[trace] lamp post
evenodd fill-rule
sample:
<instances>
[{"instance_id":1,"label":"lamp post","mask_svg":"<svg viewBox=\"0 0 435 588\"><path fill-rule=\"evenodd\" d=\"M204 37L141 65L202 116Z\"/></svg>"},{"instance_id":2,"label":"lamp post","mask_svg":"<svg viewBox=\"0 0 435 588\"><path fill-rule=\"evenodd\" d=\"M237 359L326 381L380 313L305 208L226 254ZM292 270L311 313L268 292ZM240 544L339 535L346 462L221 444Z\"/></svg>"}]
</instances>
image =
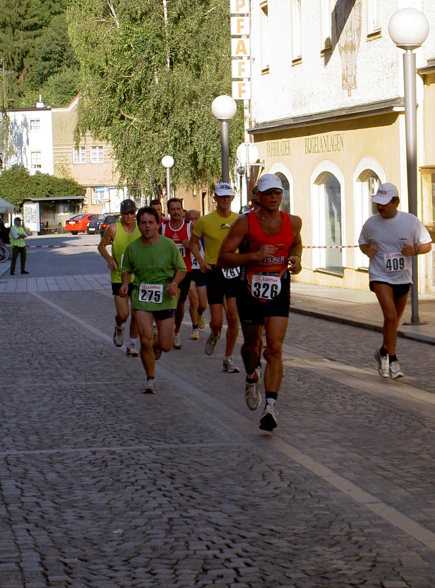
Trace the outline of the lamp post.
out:
<instances>
[{"instance_id":1,"label":"lamp post","mask_svg":"<svg viewBox=\"0 0 435 588\"><path fill-rule=\"evenodd\" d=\"M389 35L397 47L405 50L403 57L404 83L405 115L407 173L407 177L409 212L417 216L417 148L416 125L416 58L414 50L422 45L428 35L429 25L426 16L420 11L413 8L403 8L392 15L388 25ZM419 324L418 307L418 270L417 257L413 256L412 263L411 309L411 324Z\"/></svg>"},{"instance_id":2,"label":"lamp post","mask_svg":"<svg viewBox=\"0 0 435 588\"><path fill-rule=\"evenodd\" d=\"M246 204L248 203L249 197L248 190L249 192L249 184L251 177L251 167L262 164L257 164L259 157L259 151L257 146L253 143L249 143L241 143L237 149L237 158L245 172L245 176L246 180L245 182L246 196Z\"/></svg>"},{"instance_id":3,"label":"lamp post","mask_svg":"<svg viewBox=\"0 0 435 588\"><path fill-rule=\"evenodd\" d=\"M214 99L212 106L212 112L216 119L221 122L221 149L222 171L222 181L229 183L229 127L228 122L235 116L237 109L237 105L235 101L232 97L225 95L221 95Z\"/></svg>"},{"instance_id":4,"label":"lamp post","mask_svg":"<svg viewBox=\"0 0 435 588\"><path fill-rule=\"evenodd\" d=\"M162 158L161 163L166 170L166 202L171 196L171 171L170 171L174 164L174 159L171 155L166 155Z\"/></svg>"}]
</instances>

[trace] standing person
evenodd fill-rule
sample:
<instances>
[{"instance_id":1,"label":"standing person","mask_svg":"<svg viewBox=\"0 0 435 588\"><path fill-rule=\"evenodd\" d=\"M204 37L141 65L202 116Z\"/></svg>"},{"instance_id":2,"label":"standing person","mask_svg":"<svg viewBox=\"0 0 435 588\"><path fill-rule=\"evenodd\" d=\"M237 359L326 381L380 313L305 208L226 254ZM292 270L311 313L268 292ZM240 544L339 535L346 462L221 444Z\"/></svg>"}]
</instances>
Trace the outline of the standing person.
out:
<instances>
[{"instance_id":1,"label":"standing person","mask_svg":"<svg viewBox=\"0 0 435 588\"><path fill-rule=\"evenodd\" d=\"M192 267L189 246L190 234L190 223L186 222L184 218L183 209L181 200L174 198L170 198L167 203L167 207L170 219L162 225L162 235L174 241L181 255L186 266L187 273L179 285L178 300L175 316L174 349L181 349L182 345L181 341L180 330L184 315L185 302L188 295L191 279L191 271Z\"/></svg>"},{"instance_id":2,"label":"standing person","mask_svg":"<svg viewBox=\"0 0 435 588\"><path fill-rule=\"evenodd\" d=\"M161 233L162 231L162 224L164 220L162 212L162 207L161 202L160 200L156 198L157 199L152 199L150 202L150 207L155 209L158 213L159 217L159 225L158 232Z\"/></svg>"},{"instance_id":3,"label":"standing person","mask_svg":"<svg viewBox=\"0 0 435 588\"><path fill-rule=\"evenodd\" d=\"M251 410L257 409L261 404L258 363L263 324L265 332L267 348L264 380L266 403L260 422L260 428L271 432L277 425L276 403L282 377L282 345L287 329L290 304L290 274L298 274L301 270L302 243L300 234L302 223L300 217L280 211L283 188L280 178L273 174L265 174L258 180L257 189L258 208L243 215L233 224L221 247L218 262L218 266L231 268L241 266L241 285L237 298L237 304L243 333L244 341L241 351L246 373L246 403Z\"/></svg>"},{"instance_id":4,"label":"standing person","mask_svg":"<svg viewBox=\"0 0 435 588\"><path fill-rule=\"evenodd\" d=\"M155 209L148 207L140 208L137 214L137 222L142 237L131 243L126 250L123 262L122 285L120 289L120 296L127 297L130 283L133 279L132 303L134 308L141 343L140 354L147 378L145 389L145 393L154 393L158 390L155 378L155 360L159 358L162 351L168 352L172 348L174 333L174 321L178 288L186 272L186 267L179 251L174 242L158 233L159 216ZM153 323L154 319L157 326L157 341L154 340Z\"/></svg>"},{"instance_id":5,"label":"standing person","mask_svg":"<svg viewBox=\"0 0 435 588\"><path fill-rule=\"evenodd\" d=\"M431 250L431 238L423 224L413 214L397 211L400 200L397 187L390 183L381 184L372 200L377 206L378 213L367 220L362 229L359 239L359 245L362 252L369 257L369 289L375 293L383 314L383 342L381 348L374 353L378 366L378 372L382 377L396 379L404 376L398 362L396 352L397 331L407 300L412 281L412 256L427 253Z\"/></svg>"},{"instance_id":6,"label":"standing person","mask_svg":"<svg viewBox=\"0 0 435 588\"><path fill-rule=\"evenodd\" d=\"M131 303L131 298L132 286L128 297L123 297L119 294L122 281L121 269L123 257L127 246L133 241L140 238L141 234L137 226L136 219L136 206L133 200L127 199L121 202L120 210L121 214L121 220L108 226L98 246L98 251L106 261L108 267L111 271L112 292L114 299L116 312L113 339L115 346L121 347L123 343L123 336L125 324L129 316L129 298ZM138 334L138 330L135 321L134 310L131 311L130 332L130 338L126 352L128 356L138 357L138 352L136 346L136 341ZM108 245L111 245L112 254L107 251Z\"/></svg>"},{"instance_id":7,"label":"standing person","mask_svg":"<svg viewBox=\"0 0 435 588\"><path fill-rule=\"evenodd\" d=\"M12 255L10 271L10 275L15 275L15 269L18 256L20 256L21 274L30 274L26 269L26 248L25 239L27 238L27 234L21 224L21 218L17 217L14 220L14 224L11 228L9 237L12 250Z\"/></svg>"},{"instance_id":8,"label":"standing person","mask_svg":"<svg viewBox=\"0 0 435 588\"><path fill-rule=\"evenodd\" d=\"M192 266L191 277L191 282L189 290L190 313L192 324L192 334L191 339L196 340L200 339L199 329L205 328L205 311L207 307L207 299L205 275L201 270L198 261L191 251L191 262ZM191 232L200 217L199 211L192 209L187 211L186 218L190 222ZM204 251L202 242L200 240L200 256L204 259Z\"/></svg>"},{"instance_id":9,"label":"standing person","mask_svg":"<svg viewBox=\"0 0 435 588\"><path fill-rule=\"evenodd\" d=\"M190 248L197 260L201 270L206 276L206 286L211 318L210 324L211 332L206 342L205 351L206 355L212 355L220 337L223 321L224 299L226 300L226 309L227 327L225 356L223 362L223 370L229 373L237 373L241 370L234 365L232 355L238 333L238 317L236 301L236 295L239 282L239 269L223 270L216 265L220 247L231 225L240 215L231 211L231 204L234 198L234 191L230 185L221 181L216 186L214 198L217 206L216 210L200 218L193 229L190 244ZM200 254L200 241L202 237L204 241L204 259Z\"/></svg>"}]
</instances>

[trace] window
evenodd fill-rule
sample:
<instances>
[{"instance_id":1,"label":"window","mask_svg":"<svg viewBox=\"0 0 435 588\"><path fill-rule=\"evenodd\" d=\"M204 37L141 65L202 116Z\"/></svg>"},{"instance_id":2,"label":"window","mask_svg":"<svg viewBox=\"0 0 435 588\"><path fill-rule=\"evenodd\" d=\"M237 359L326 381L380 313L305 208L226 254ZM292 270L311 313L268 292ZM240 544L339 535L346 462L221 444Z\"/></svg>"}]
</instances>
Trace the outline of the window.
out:
<instances>
[{"instance_id":1,"label":"window","mask_svg":"<svg viewBox=\"0 0 435 588\"><path fill-rule=\"evenodd\" d=\"M32 152L31 153L31 168L34 169L39 169L42 167L41 162L41 152L39 151L34 151Z\"/></svg>"},{"instance_id":2,"label":"window","mask_svg":"<svg viewBox=\"0 0 435 588\"><path fill-rule=\"evenodd\" d=\"M283 192L280 210L289 213L291 212L290 207L290 189L289 182L287 178L284 174L280 172L276 172L276 174L281 180L283 187Z\"/></svg>"},{"instance_id":3,"label":"window","mask_svg":"<svg viewBox=\"0 0 435 588\"><path fill-rule=\"evenodd\" d=\"M104 163L104 151L103 146L92 146L91 149L91 163Z\"/></svg>"},{"instance_id":4,"label":"window","mask_svg":"<svg viewBox=\"0 0 435 588\"><path fill-rule=\"evenodd\" d=\"M381 182L377 174L372 169L366 169L358 176L355 189L355 243L357 243L361 229L365 221L372 215L377 213L377 209L376 204L371 203L371 199L377 191L378 187ZM359 248L355 248L355 267L360 268L368 268L369 258L360 251Z\"/></svg>"},{"instance_id":5,"label":"window","mask_svg":"<svg viewBox=\"0 0 435 588\"><path fill-rule=\"evenodd\" d=\"M38 119L30 119L30 129L31 131L40 130L40 120Z\"/></svg>"},{"instance_id":6,"label":"window","mask_svg":"<svg viewBox=\"0 0 435 588\"><path fill-rule=\"evenodd\" d=\"M379 0L368 0L367 11L367 34L371 35L379 32L381 28L380 22L379 5Z\"/></svg>"},{"instance_id":7,"label":"window","mask_svg":"<svg viewBox=\"0 0 435 588\"><path fill-rule=\"evenodd\" d=\"M268 5L267 1L260 4L260 40L261 62L261 67L262 73L267 73L269 70L269 41L268 18Z\"/></svg>"},{"instance_id":8,"label":"window","mask_svg":"<svg viewBox=\"0 0 435 588\"><path fill-rule=\"evenodd\" d=\"M76 164L81 164L86 163L86 148L85 146L81 146L79 147L74 147L73 150L73 163Z\"/></svg>"},{"instance_id":9,"label":"window","mask_svg":"<svg viewBox=\"0 0 435 588\"><path fill-rule=\"evenodd\" d=\"M99 189L98 191L94 188L92 191L91 200L92 204L96 205L100 205L101 203L101 192Z\"/></svg>"},{"instance_id":10,"label":"window","mask_svg":"<svg viewBox=\"0 0 435 588\"><path fill-rule=\"evenodd\" d=\"M322 268L332 272L343 274L342 230L341 191L341 187L339 182L333 174L329 172L323 172L316 180L317 189L316 218L314 223L313 240L319 247L317 254L318 268Z\"/></svg>"},{"instance_id":11,"label":"window","mask_svg":"<svg viewBox=\"0 0 435 588\"><path fill-rule=\"evenodd\" d=\"M301 0L292 0L291 8L292 14L292 61L295 62L300 60L302 56L302 29L301 6Z\"/></svg>"},{"instance_id":12,"label":"window","mask_svg":"<svg viewBox=\"0 0 435 588\"><path fill-rule=\"evenodd\" d=\"M331 0L321 0L321 49L322 51L330 49L332 46L332 23L331 4Z\"/></svg>"}]
</instances>

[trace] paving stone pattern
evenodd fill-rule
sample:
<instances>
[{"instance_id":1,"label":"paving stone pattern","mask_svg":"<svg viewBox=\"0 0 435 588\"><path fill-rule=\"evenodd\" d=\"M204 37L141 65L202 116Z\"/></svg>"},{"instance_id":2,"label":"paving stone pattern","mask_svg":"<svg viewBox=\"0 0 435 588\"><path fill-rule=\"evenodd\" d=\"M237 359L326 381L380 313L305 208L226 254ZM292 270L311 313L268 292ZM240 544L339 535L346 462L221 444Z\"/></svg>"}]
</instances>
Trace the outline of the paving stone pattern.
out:
<instances>
[{"instance_id":1,"label":"paving stone pattern","mask_svg":"<svg viewBox=\"0 0 435 588\"><path fill-rule=\"evenodd\" d=\"M201 342L191 341L188 320L182 328L183 348L164 355L158 365L159 392L155 395L143 395L144 376L140 362L112 346L113 303L106 291L88 290L39 293L45 301L29 293L1 294L2 346L8 361L3 365L0 398L0 588L52 586L95 587L272 587L279 586L305 588L362 586L430 588L434 584L435 550L374 513L283 453L277 441L294 447L435 533L434 468L434 407L428 404L426 416L383 396L383 382L373 373L373 363L360 348L372 349L380 335L305 317L293 317L286 341L286 371L279 403L279 428L274 436L258 431L259 412L248 412L243 399L244 375L222 373L223 339L211 358L202 351L208 330L201 331ZM361 392L361 378L345 384L324 372L325 351L329 359L349 367L356 357L368 383L379 386L379 395ZM407 341L408 356L428 365L432 347ZM428 390L427 376L415 375L416 389ZM241 366L238 350L234 360Z\"/></svg>"}]
</instances>

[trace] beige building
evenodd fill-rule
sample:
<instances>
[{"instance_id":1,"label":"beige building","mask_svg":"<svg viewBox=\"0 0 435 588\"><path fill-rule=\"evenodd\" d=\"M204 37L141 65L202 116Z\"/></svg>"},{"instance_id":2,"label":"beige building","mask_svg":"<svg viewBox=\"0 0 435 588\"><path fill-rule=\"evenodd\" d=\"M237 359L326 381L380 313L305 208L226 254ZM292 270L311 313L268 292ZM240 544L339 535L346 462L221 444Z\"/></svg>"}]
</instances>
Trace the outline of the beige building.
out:
<instances>
[{"instance_id":1,"label":"beige building","mask_svg":"<svg viewBox=\"0 0 435 588\"><path fill-rule=\"evenodd\" d=\"M402 51L396 48L388 34L388 19L404 4L392 0L303 2L278 0L257 2L253 0L251 6L251 90L249 132L258 147L263 170L281 175L285 188L284 208L303 218L304 269L299 279L304 282L353 288L367 288L367 257L363 256L357 245L362 224L373 212L370 199L380 182L388 181L397 184L401 197L401 210L408 210L402 60ZM435 142L433 131L435 116L435 7L432 2L417 2L430 21L431 31L423 47L417 51L418 151L418 214L428 228L434 228ZM419 288L422 293L434 289L433 253L419 258Z\"/></svg>"}]
</instances>

